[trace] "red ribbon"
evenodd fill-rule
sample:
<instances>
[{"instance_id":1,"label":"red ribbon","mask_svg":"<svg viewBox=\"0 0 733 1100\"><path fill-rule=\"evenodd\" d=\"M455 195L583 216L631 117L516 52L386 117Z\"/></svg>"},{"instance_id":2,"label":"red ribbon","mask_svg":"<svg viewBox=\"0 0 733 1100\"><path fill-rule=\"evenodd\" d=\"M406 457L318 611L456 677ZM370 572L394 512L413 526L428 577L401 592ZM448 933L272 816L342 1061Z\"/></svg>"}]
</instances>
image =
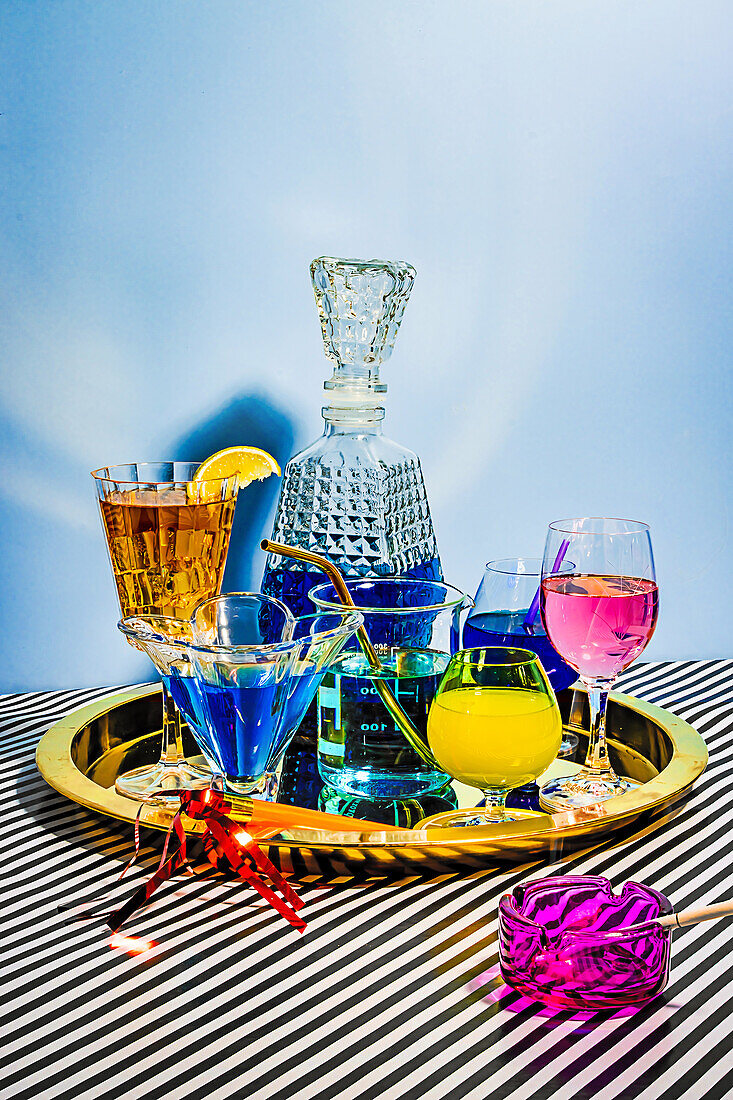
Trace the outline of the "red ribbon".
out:
<instances>
[{"instance_id":1,"label":"red ribbon","mask_svg":"<svg viewBox=\"0 0 733 1100\"><path fill-rule=\"evenodd\" d=\"M191 818L203 821L206 827L202 839L206 856L217 870L231 870L251 886L297 930L302 933L307 924L296 912L305 904L255 842L250 821L248 830L243 823L228 816L232 809L232 804L221 792L209 789L204 791L180 791L181 804L174 817L167 835L162 856L155 874L132 894L122 906L107 917L107 925L116 933L134 912L148 903L156 889L187 861L186 835L181 822L181 814L185 812ZM167 858L170 837L174 832L179 841L177 849ZM272 886L266 884L257 872L267 876ZM136 822L136 850L139 834ZM250 858L256 867L256 872L249 863Z\"/></svg>"}]
</instances>

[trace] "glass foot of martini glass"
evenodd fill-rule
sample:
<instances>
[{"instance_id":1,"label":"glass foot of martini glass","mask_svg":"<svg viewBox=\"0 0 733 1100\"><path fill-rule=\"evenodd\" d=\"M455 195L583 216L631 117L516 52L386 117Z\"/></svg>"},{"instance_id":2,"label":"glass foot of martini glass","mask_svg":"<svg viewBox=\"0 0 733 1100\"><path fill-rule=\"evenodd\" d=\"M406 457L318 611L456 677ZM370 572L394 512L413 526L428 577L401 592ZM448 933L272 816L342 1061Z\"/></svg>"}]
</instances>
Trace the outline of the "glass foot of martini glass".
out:
<instances>
[{"instance_id":1,"label":"glass foot of martini glass","mask_svg":"<svg viewBox=\"0 0 733 1100\"><path fill-rule=\"evenodd\" d=\"M277 773L271 770L258 779L246 781L238 781L220 773L223 790L227 793L245 798L255 797L261 800L273 802L277 800L277 796L279 783Z\"/></svg>"},{"instance_id":2,"label":"glass foot of martini glass","mask_svg":"<svg viewBox=\"0 0 733 1100\"><path fill-rule=\"evenodd\" d=\"M166 800L170 798L178 800L178 792L182 790L205 789L211 785L212 773L210 769L200 769L184 761L172 766L167 765L159 761L156 765L133 769L118 777L115 783L115 790L122 795L142 802Z\"/></svg>"}]
</instances>

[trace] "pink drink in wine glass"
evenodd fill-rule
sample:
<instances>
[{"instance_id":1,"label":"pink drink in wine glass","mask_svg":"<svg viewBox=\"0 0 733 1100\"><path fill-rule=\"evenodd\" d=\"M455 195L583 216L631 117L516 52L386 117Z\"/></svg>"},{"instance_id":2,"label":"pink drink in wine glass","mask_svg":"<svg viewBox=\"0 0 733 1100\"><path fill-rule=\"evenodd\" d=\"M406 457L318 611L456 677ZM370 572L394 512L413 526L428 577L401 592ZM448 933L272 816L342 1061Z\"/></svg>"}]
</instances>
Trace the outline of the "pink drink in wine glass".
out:
<instances>
[{"instance_id":1,"label":"pink drink in wine glass","mask_svg":"<svg viewBox=\"0 0 733 1100\"><path fill-rule=\"evenodd\" d=\"M658 613L658 589L654 580L623 576L577 575L567 577L553 576L543 579L542 619L548 636L565 661L587 680L613 681L619 673L631 664L647 644L655 629Z\"/></svg>"},{"instance_id":2,"label":"pink drink in wine glass","mask_svg":"<svg viewBox=\"0 0 733 1100\"><path fill-rule=\"evenodd\" d=\"M619 673L633 663L653 635L658 613L658 594L649 526L639 521L598 517L584 517L553 522L549 525L543 561L540 606L547 636L565 661L578 672L588 693L589 713L588 749L584 766L572 775L552 777L540 789L540 804L551 812L582 809L633 790L635 779L615 774L608 752L605 717L610 689Z\"/></svg>"}]
</instances>

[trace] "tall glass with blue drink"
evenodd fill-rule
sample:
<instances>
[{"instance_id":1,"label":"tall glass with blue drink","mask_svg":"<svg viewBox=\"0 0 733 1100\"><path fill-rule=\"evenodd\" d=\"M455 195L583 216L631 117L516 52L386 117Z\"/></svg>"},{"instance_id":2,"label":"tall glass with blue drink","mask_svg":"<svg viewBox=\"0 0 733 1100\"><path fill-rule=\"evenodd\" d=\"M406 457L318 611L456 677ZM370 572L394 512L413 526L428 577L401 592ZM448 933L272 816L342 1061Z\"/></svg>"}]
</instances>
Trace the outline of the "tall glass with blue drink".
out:
<instances>
[{"instance_id":1,"label":"tall glass with blue drink","mask_svg":"<svg viewBox=\"0 0 733 1100\"><path fill-rule=\"evenodd\" d=\"M412 798L440 788L449 781L445 773L424 759L412 748L387 711L374 683L379 678L386 680L404 710L425 739L428 710L452 653L460 648L460 614L469 601L461 591L443 582L411 579L364 579L346 584L384 669L374 674L354 638L330 665L318 691L318 769L326 785L344 795L372 799ZM342 606L331 583L311 589L310 598L319 611L333 611Z\"/></svg>"},{"instance_id":2,"label":"tall glass with blue drink","mask_svg":"<svg viewBox=\"0 0 733 1100\"><path fill-rule=\"evenodd\" d=\"M538 596L541 578L542 560L538 558L518 557L488 562L472 608L465 623L463 635L465 648L504 647L525 649L537 654L555 693L571 686L577 679L577 674L560 656L549 641L540 617ZM523 806L525 796L530 795L529 808L536 808L535 801L538 791L535 783L526 788L518 788L509 795L508 805ZM578 735L564 729L559 757L572 758L578 745ZM575 702L571 709L571 723L579 724Z\"/></svg>"},{"instance_id":3,"label":"tall glass with blue drink","mask_svg":"<svg viewBox=\"0 0 733 1100\"><path fill-rule=\"evenodd\" d=\"M534 615L531 610L540 586L542 561L537 558L519 557L488 562L483 577L464 627L463 643L466 648L487 647L508 647L525 649L535 653L539 658L555 692L570 686L577 678L577 673L561 658L548 639L538 612Z\"/></svg>"}]
</instances>

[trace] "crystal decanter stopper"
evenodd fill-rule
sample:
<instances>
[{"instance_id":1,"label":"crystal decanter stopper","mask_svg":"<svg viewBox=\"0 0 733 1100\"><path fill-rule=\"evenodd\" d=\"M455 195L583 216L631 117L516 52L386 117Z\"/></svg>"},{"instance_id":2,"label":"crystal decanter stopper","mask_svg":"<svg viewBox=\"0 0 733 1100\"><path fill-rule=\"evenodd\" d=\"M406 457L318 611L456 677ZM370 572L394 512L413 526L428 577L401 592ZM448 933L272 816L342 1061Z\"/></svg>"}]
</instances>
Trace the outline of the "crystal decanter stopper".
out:
<instances>
[{"instance_id":1,"label":"crystal decanter stopper","mask_svg":"<svg viewBox=\"0 0 733 1100\"><path fill-rule=\"evenodd\" d=\"M349 403L386 391L387 386L379 381L379 366L391 355L396 337L416 276L415 268L405 262L345 260L321 256L311 263L311 275L318 311L326 357L335 365L332 377L324 383L324 389L337 392L331 394L331 404L336 406L338 395L346 397Z\"/></svg>"}]
</instances>

